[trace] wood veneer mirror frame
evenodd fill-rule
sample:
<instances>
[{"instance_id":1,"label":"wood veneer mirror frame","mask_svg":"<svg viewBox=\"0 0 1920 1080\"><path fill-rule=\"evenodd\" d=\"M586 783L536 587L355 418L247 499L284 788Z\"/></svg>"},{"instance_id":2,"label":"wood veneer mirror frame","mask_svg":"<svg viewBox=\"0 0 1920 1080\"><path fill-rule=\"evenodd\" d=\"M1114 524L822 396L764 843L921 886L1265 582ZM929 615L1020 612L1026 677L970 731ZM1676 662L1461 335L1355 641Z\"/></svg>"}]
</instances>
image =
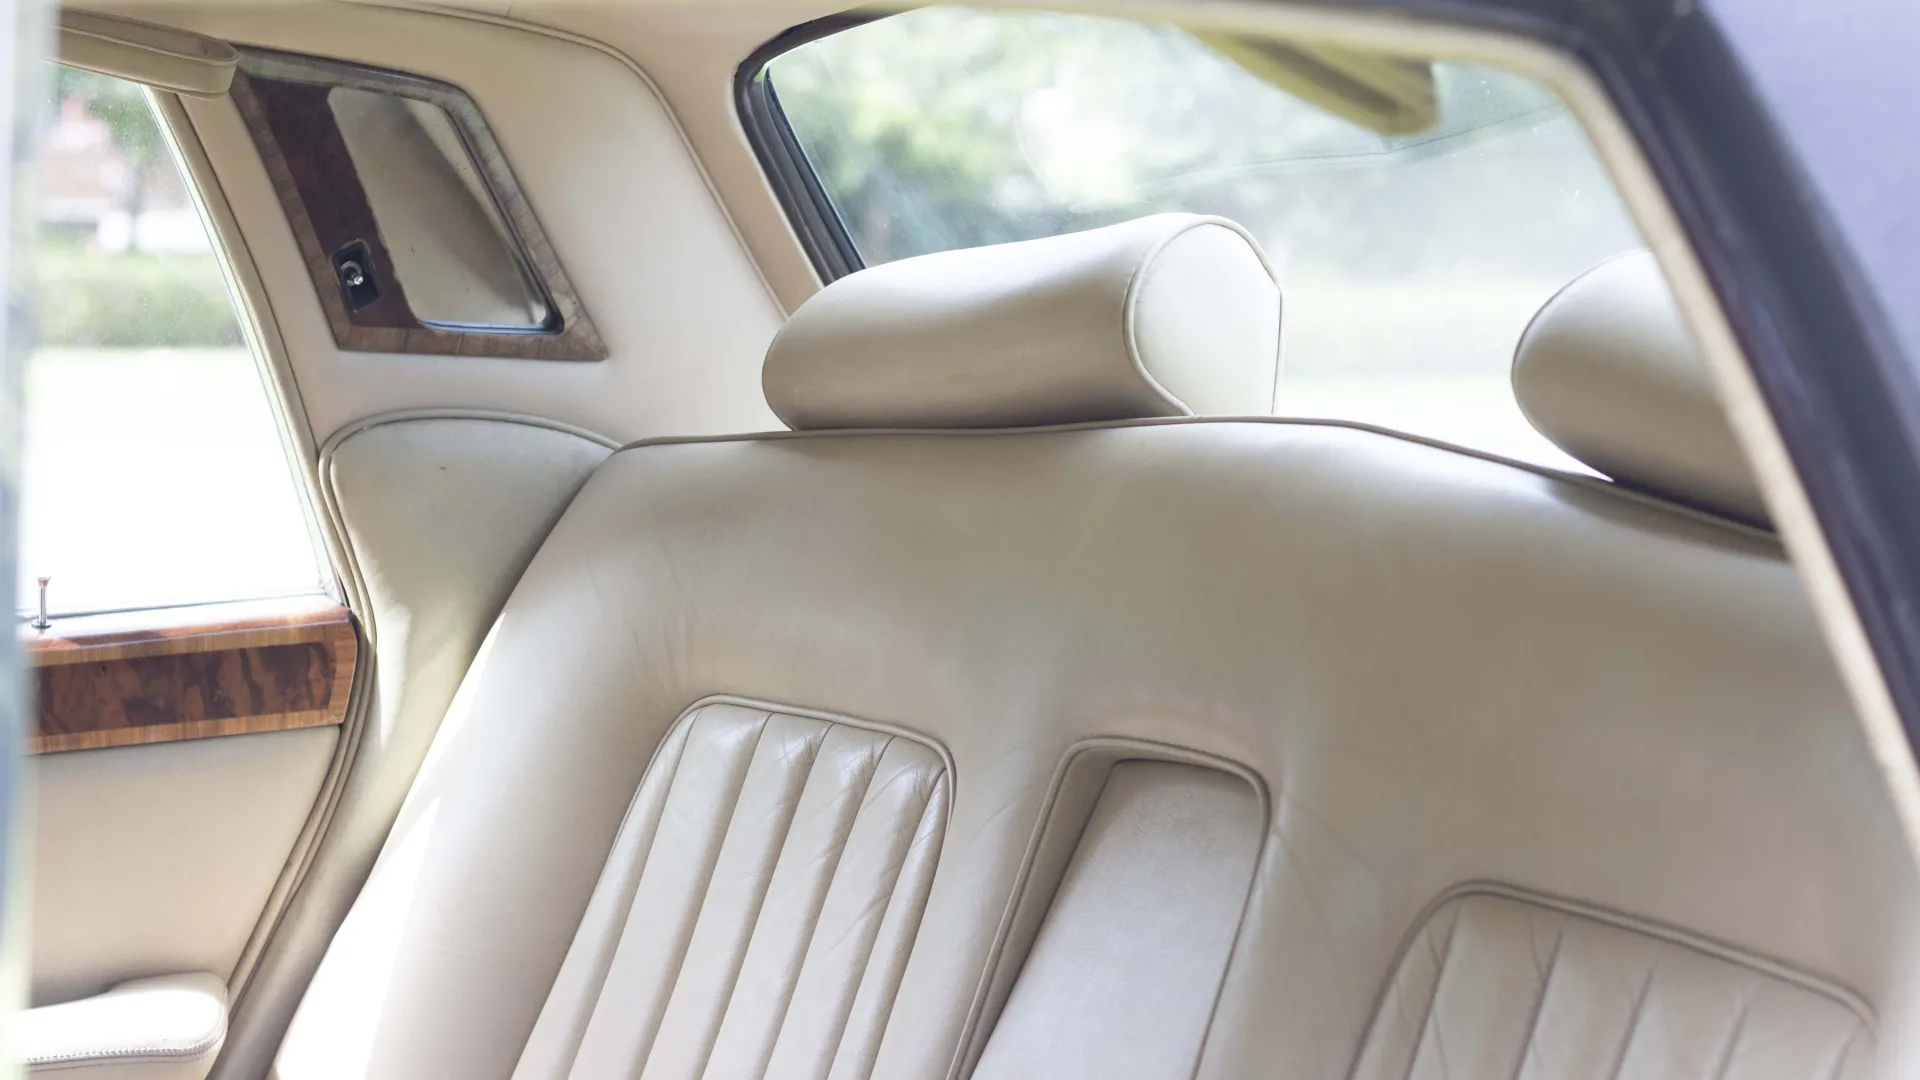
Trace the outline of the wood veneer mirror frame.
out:
<instances>
[{"instance_id":1,"label":"wood veneer mirror frame","mask_svg":"<svg viewBox=\"0 0 1920 1080\"><path fill-rule=\"evenodd\" d=\"M294 233L337 345L343 350L595 362L608 354L475 103L459 88L422 77L326 59L244 47L230 93L254 141ZM549 314L542 325L451 325L420 317L412 306L328 97L336 87L428 103L450 118L505 235L505 247L517 270L538 290ZM337 263L357 246L371 261L381 293L376 300L352 303Z\"/></svg>"}]
</instances>

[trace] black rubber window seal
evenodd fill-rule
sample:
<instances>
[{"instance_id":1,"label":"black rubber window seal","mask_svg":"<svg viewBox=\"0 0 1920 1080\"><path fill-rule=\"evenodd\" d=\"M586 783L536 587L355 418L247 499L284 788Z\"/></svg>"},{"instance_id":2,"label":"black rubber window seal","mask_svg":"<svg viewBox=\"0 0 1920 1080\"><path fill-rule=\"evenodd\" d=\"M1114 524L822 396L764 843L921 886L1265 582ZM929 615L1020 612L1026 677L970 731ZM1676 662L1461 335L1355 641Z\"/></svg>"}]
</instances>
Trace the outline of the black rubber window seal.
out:
<instances>
[{"instance_id":1,"label":"black rubber window seal","mask_svg":"<svg viewBox=\"0 0 1920 1080\"><path fill-rule=\"evenodd\" d=\"M737 67L734 80L735 101L745 135L794 231L824 285L864 267L862 256L787 118L767 69L772 60L799 46L882 17L863 13L842 13L794 26L760 46Z\"/></svg>"}]
</instances>

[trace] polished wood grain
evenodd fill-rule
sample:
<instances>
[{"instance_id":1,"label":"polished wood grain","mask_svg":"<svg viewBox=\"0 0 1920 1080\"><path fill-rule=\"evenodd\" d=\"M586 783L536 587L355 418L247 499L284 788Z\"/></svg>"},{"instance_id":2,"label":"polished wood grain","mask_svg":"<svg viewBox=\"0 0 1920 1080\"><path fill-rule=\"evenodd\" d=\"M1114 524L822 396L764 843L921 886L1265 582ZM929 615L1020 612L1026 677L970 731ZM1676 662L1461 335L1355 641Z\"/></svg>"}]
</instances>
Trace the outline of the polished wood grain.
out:
<instances>
[{"instance_id":1,"label":"polished wood grain","mask_svg":"<svg viewBox=\"0 0 1920 1080\"><path fill-rule=\"evenodd\" d=\"M253 140L293 232L337 345L346 350L590 362L605 359L608 352L472 102L454 88L427 80L316 59L248 49L229 94ZM420 324L408 305L326 95L337 84L429 100L454 115L504 214L560 317L556 332L498 333L442 330ZM365 240L381 273L382 299L357 312L347 310L330 255L355 240Z\"/></svg>"},{"instance_id":2,"label":"polished wood grain","mask_svg":"<svg viewBox=\"0 0 1920 1080\"><path fill-rule=\"evenodd\" d=\"M249 83L247 88L274 140L279 165L268 168L277 185L290 184L303 213L296 219L296 231L310 236L314 242L301 248L331 317L336 309L351 325L405 330L419 326L362 186L355 166L328 99L330 86L265 79ZM349 311L341 297L330 254L358 241L366 242L382 290L378 300L356 311Z\"/></svg>"},{"instance_id":3,"label":"polished wood grain","mask_svg":"<svg viewBox=\"0 0 1920 1080\"><path fill-rule=\"evenodd\" d=\"M56 620L48 630L21 629L21 641L34 671L37 724L28 744L30 754L88 749L339 724L344 719L358 653L358 638L349 611L323 597L309 597Z\"/></svg>"}]
</instances>

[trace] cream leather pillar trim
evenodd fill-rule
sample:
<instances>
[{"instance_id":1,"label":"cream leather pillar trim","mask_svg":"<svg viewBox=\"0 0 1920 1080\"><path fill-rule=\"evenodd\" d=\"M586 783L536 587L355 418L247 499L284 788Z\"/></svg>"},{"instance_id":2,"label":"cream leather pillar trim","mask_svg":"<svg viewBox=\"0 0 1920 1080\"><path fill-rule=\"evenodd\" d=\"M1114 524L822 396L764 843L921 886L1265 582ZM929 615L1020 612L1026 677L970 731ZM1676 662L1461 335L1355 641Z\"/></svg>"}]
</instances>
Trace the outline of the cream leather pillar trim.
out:
<instances>
[{"instance_id":1,"label":"cream leather pillar trim","mask_svg":"<svg viewBox=\"0 0 1920 1080\"><path fill-rule=\"evenodd\" d=\"M581 429L525 416L457 410L418 410L367 419L334 435L320 453L320 468L330 521L354 553L352 591L366 598L360 611L376 674L357 741L346 751L352 767L282 914L258 935L261 953L253 979L235 1002L232 1039L219 1064L219 1077L252 1077L264 1072L321 956L361 886L463 674L512 584L584 479L610 452L607 441Z\"/></svg>"},{"instance_id":2,"label":"cream leather pillar trim","mask_svg":"<svg viewBox=\"0 0 1920 1080\"><path fill-rule=\"evenodd\" d=\"M13 1045L30 1076L57 1077L61 1080L202 1080L210 1070L226 1033L227 1003L225 979L210 972L137 979L122 983L95 997L27 1010L12 1018Z\"/></svg>"}]
</instances>

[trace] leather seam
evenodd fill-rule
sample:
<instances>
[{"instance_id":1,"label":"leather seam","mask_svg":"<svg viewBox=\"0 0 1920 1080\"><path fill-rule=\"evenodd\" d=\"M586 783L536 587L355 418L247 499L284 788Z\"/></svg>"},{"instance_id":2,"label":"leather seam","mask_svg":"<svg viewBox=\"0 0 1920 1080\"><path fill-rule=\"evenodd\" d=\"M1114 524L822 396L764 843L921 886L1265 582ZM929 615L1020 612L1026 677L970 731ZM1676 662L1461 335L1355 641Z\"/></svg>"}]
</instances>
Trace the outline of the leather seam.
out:
<instances>
[{"instance_id":1,"label":"leather seam","mask_svg":"<svg viewBox=\"0 0 1920 1080\"><path fill-rule=\"evenodd\" d=\"M767 899L778 870L780 859L792 835L792 829L814 769L817 765L827 732L822 732L820 738L814 742L800 785L800 791L793 800L781 832L772 866L758 887L752 915L742 945L733 961L721 1000L725 1002L713 1024L712 1036L708 1038L697 1069L693 1075L703 1077L717 1048L727 1017L731 1014L741 975L760 927ZM775 714L769 710L763 725L771 723Z\"/></svg>"},{"instance_id":2,"label":"leather seam","mask_svg":"<svg viewBox=\"0 0 1920 1080\"><path fill-rule=\"evenodd\" d=\"M1634 1006L1608 1073L1608 1080L1619 1080L1626 1061L1633 1045L1643 1017L1646 1002L1659 971L1658 955L1650 962L1634 1000Z\"/></svg>"},{"instance_id":3,"label":"leather seam","mask_svg":"<svg viewBox=\"0 0 1920 1080\"><path fill-rule=\"evenodd\" d=\"M876 794L874 785L877 780L886 755L897 736L891 736L880 748L874 759L874 769L870 775L859 806L850 825L848 836L849 843L843 845L830 881L827 895L831 895L833 881L837 881L839 870L844 863L845 852L850 843L854 829L858 827L860 819L866 812ZM874 923L875 941L870 944L868 954L862 963L860 980L854 982L846 998L845 1008L837 1017L837 1029L832 1037L833 1054L829 1061L838 1059L844 1040L847 1026L851 1022L853 1009L858 1004L859 990L871 965L872 949L878 942L878 934L882 923ZM813 938L818 932L818 914L816 914L815 929L809 936L809 954L812 950ZM888 903L891 904L893 887L890 885ZM801 971L805 970L805 962L803 958ZM823 895L822 913L825 906ZM881 919L885 920L883 908ZM896 875L894 886L898 880Z\"/></svg>"},{"instance_id":4,"label":"leather seam","mask_svg":"<svg viewBox=\"0 0 1920 1080\"><path fill-rule=\"evenodd\" d=\"M780 713L797 717L822 721L907 739L924 747L940 759L944 771L950 779L958 777L954 762L945 745L930 735L900 724L866 719L807 706L793 705L734 694L716 693L699 697L681 712L682 717L711 704L730 704L750 709Z\"/></svg>"},{"instance_id":5,"label":"leather seam","mask_svg":"<svg viewBox=\"0 0 1920 1080\"><path fill-rule=\"evenodd\" d=\"M184 1046L144 1045L26 1056L21 1059L23 1064L29 1068L52 1065L75 1067L88 1062L101 1062L117 1064L132 1063L139 1060L160 1061L182 1061L202 1057L218 1049L224 1040L227 1028L223 1021L213 1032Z\"/></svg>"},{"instance_id":6,"label":"leather seam","mask_svg":"<svg viewBox=\"0 0 1920 1080\"><path fill-rule=\"evenodd\" d=\"M1423 1010L1420 1024L1414 1033L1412 1049L1403 1080L1410 1080L1419 1062L1421 1051L1425 1044L1433 1013L1446 972L1452 961L1458 938L1458 915L1448 929L1447 942L1436 966L1433 981L1434 985ZM1396 960L1392 974L1397 980L1400 965L1405 962L1402 956ZM1422 930L1427 923L1424 917L1421 922Z\"/></svg>"},{"instance_id":7,"label":"leather seam","mask_svg":"<svg viewBox=\"0 0 1920 1080\"><path fill-rule=\"evenodd\" d=\"M679 943L672 978L659 1006L659 1015L650 1019L649 1030L645 1042L636 1049L635 1060L642 1062L649 1061L685 969L686 960L699 927L702 915L706 912L716 870L723 855L745 792L747 780L772 715L770 711L763 711L751 748L747 751L745 764L741 768L739 784L733 788L733 801L728 810L727 823L721 830L712 855L702 875L701 897L687 931L685 940ZM652 850L650 846L648 856L651 861ZM627 920L631 920L630 906Z\"/></svg>"},{"instance_id":8,"label":"leather seam","mask_svg":"<svg viewBox=\"0 0 1920 1080\"><path fill-rule=\"evenodd\" d=\"M1566 916L1581 918L1653 940L1656 944L1684 949L1732 965L1748 973L1777 979L1840 1006L1858 1022L1840 1058L1863 1030L1872 1035L1876 1029L1874 1013L1861 997L1837 984L1817 978L1786 964L1747 952L1682 929L1593 904L1491 880L1470 880L1445 888L1416 914L1391 957L1383 980L1366 1015L1347 1075L1353 1076L1374 1037L1385 1003L1398 981L1410 953L1440 911L1452 902L1475 896L1486 896L1521 903ZM1657 955L1650 960L1633 1015L1622 1038L1614 1076L1630 1050L1641 1010L1660 964ZM1444 959L1438 968L1426 1007L1429 1019L1445 968ZM1425 1019L1414 1034L1413 1064L1425 1039ZM1451 930L1447 950L1450 957L1453 939Z\"/></svg>"},{"instance_id":9,"label":"leather seam","mask_svg":"<svg viewBox=\"0 0 1920 1080\"><path fill-rule=\"evenodd\" d=\"M1757 991L1750 991L1742 1000L1740 1008L1730 1029L1723 1049L1718 1058L1711 1080L1726 1080L1727 1074L1745 1028Z\"/></svg>"},{"instance_id":10,"label":"leather seam","mask_svg":"<svg viewBox=\"0 0 1920 1080\"><path fill-rule=\"evenodd\" d=\"M901 859L893 868L893 878L888 885L886 901L880 907L880 913L875 923L874 936L861 963L859 979L854 982L852 993L848 1000L848 1014L842 1018L839 1032L834 1041L834 1049L830 1064L839 1062L845 1047L846 1028L851 1021L853 1008L859 1003L860 993L866 986L869 978L873 976L875 951L879 948L881 932L885 927L887 915L894 911L894 902L898 895L900 879L905 875L907 864L912 853L913 839L925 824L937 797L937 780L935 788L930 788L903 847ZM890 1018L891 1004L882 1014ZM918 938L918 926L913 937ZM912 955L910 942L908 953ZM884 1039L884 1025L881 1034Z\"/></svg>"},{"instance_id":11,"label":"leather seam","mask_svg":"<svg viewBox=\"0 0 1920 1080\"><path fill-rule=\"evenodd\" d=\"M913 840L927 825L929 817L942 820L935 842L924 856L936 870L945 835L944 794L946 778L944 774L936 778L906 846L888 893L888 899L876 928L875 942L870 945L859 983L855 987L853 1003L858 1003L860 993L873 973L873 955L879 943L879 931L884 928L899 892L900 879L905 876L913 851ZM879 1040L872 1049L876 1059L883 1046L900 987L904 980L905 966L903 962L900 978L889 993L881 1013L887 1021L881 1028ZM837 1064L845 1047L845 1024L835 1048L833 1064ZM918 918L912 939L917 941L919 933ZM910 962L913 945L910 941L906 961ZM927 896L921 896L923 906L920 919L924 919L924 906ZM927 886L930 895L932 874L930 869Z\"/></svg>"},{"instance_id":12,"label":"leather seam","mask_svg":"<svg viewBox=\"0 0 1920 1080\"><path fill-rule=\"evenodd\" d=\"M624 443L615 450L615 454L655 447L734 443L774 443L791 440L882 437L993 437L1039 435L1135 428L1245 424L1350 430L1389 438L1500 465L1722 529L1780 548L1782 539L1773 529L1629 487L1599 476L1558 469L1436 439L1356 421L1334 419L1251 415L1247 416L1181 416L1082 421L1076 423L1011 427L949 428L890 427L767 431L713 435L652 437Z\"/></svg>"},{"instance_id":13,"label":"leather seam","mask_svg":"<svg viewBox=\"0 0 1920 1080\"><path fill-rule=\"evenodd\" d=\"M637 865L634 871L633 889L618 901L618 918L610 921L611 930L604 963L592 981L592 993L583 997L588 1004L566 1051L565 1058L566 1070L571 1071L576 1061L597 1004L603 994L618 952L620 932L631 918L632 908L657 835L657 822L654 836L648 839L644 852L636 852ZM666 788L661 797L662 808L670 798L685 752L684 737L678 749L669 751L669 747L698 713L696 706L683 711L656 744L614 835L601 871L605 875L621 836L632 821L649 778L655 767L666 767L662 763L669 752L677 755L670 766L674 773L665 780ZM565 957L562 958L562 972L556 972L556 983L564 971ZM581 922L576 920L576 936ZM548 992L549 999L553 993L551 985Z\"/></svg>"},{"instance_id":14,"label":"leather seam","mask_svg":"<svg viewBox=\"0 0 1920 1080\"><path fill-rule=\"evenodd\" d=\"M1838 1080L1852 1051L1859 1038L1860 1029L1856 1028L1841 1045L1835 1056L1832 1068L1828 1071L1825 1080Z\"/></svg>"},{"instance_id":15,"label":"leather seam","mask_svg":"<svg viewBox=\"0 0 1920 1080\"><path fill-rule=\"evenodd\" d=\"M1565 932L1563 927L1556 935L1553 950L1537 996L1530 1013L1527 1032L1520 1048L1510 1080L1521 1080L1528 1059L1532 1053L1539 1031L1540 1022L1545 1010L1565 940Z\"/></svg>"},{"instance_id":16,"label":"leather seam","mask_svg":"<svg viewBox=\"0 0 1920 1080\"><path fill-rule=\"evenodd\" d=\"M1868 1032L1877 1034L1877 1015L1864 998L1842 985L1758 953L1745 950L1671 924L1636 916L1605 906L1491 880L1471 880L1445 890L1421 917L1453 900L1479 895L1508 899L1583 918L1708 956L1754 973L1784 981L1844 1007Z\"/></svg>"},{"instance_id":17,"label":"leather seam","mask_svg":"<svg viewBox=\"0 0 1920 1080\"><path fill-rule=\"evenodd\" d=\"M863 812L882 758L896 736L891 735L873 756L871 769L867 774L861 797L848 821L846 835L840 838L834 857L834 866L827 876L818 905L811 914L805 936L806 946L800 953L799 961L782 1007L780 1019L773 1027L773 1040L768 1052L770 1057L759 1066L763 1075L771 1064L772 1056L777 1054L782 1035L785 1031L793 1000L806 973L808 960L812 957L820 920L830 898L854 830Z\"/></svg>"},{"instance_id":18,"label":"leather seam","mask_svg":"<svg viewBox=\"0 0 1920 1080\"><path fill-rule=\"evenodd\" d=\"M1159 240L1140 256L1129 277L1122 305L1122 327L1123 343L1134 370L1163 400L1163 404L1179 409L1179 418L1194 418L1198 416L1191 407L1167 389L1150 371L1139 353L1138 324L1138 302L1154 275L1157 261L1167 248L1190 233L1209 226L1223 228L1239 236L1256 257L1277 295L1281 293L1281 285L1262 247L1246 228L1233 220L1216 215L1197 215L1181 229ZM1275 373L1268 396L1269 408L1277 396L1278 370L1280 361L1278 340L1276 336Z\"/></svg>"}]
</instances>

